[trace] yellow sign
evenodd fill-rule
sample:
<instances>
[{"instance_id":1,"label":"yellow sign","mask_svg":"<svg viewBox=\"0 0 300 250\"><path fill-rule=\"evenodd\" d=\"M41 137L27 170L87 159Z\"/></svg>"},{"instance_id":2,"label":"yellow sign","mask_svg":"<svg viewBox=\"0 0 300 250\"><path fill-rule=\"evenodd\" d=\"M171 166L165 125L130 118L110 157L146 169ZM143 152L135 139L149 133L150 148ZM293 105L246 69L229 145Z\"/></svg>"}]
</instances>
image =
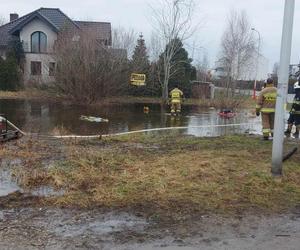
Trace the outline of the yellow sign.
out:
<instances>
[{"instance_id":1,"label":"yellow sign","mask_svg":"<svg viewBox=\"0 0 300 250\"><path fill-rule=\"evenodd\" d=\"M144 86L146 81L146 75L144 74L140 74L132 73L131 76L130 80L132 85L140 86Z\"/></svg>"}]
</instances>

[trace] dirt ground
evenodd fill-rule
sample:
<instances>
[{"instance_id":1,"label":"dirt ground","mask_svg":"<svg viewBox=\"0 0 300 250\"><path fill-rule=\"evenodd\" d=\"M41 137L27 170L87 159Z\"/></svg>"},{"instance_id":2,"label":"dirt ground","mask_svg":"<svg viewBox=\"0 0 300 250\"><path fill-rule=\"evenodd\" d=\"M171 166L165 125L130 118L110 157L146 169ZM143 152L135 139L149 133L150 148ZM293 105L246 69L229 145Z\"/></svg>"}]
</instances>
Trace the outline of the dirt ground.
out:
<instances>
[{"instance_id":1,"label":"dirt ground","mask_svg":"<svg viewBox=\"0 0 300 250\"><path fill-rule=\"evenodd\" d=\"M100 209L86 210L43 208L24 208L20 209L8 209L0 210L0 249L99 249L108 250L112 249L121 250L141 249L188 250L196 249L215 250L265 249L280 250L284 249L295 250L300 249L300 210L284 215L260 216L251 215L228 217L203 215L193 219L176 223L166 223L162 224L156 221L147 220L137 214L135 215L119 211L104 211Z\"/></svg>"},{"instance_id":2,"label":"dirt ground","mask_svg":"<svg viewBox=\"0 0 300 250\"><path fill-rule=\"evenodd\" d=\"M124 138L102 141L60 143L38 139L24 139L0 146L0 168L11 170L2 175L5 180L10 172L18 182L7 183L0 177L0 185L8 187L0 192L0 249L97 249L136 250L141 249L188 250L199 249L210 250L271 249L279 250L286 249L300 250L299 163L299 154L294 155L285 165L285 176L279 184L268 175L269 169L265 160L258 167L252 164L252 155L256 154L256 159L263 159L264 154L269 154L271 143L263 144L257 138L236 136L217 139L200 139L192 137L176 137L170 139L150 137ZM58 184L63 187L63 192L46 191L44 195L29 189L42 187L47 184L54 187ZM184 161L184 167L191 172L182 172L180 167L176 168L166 160L177 155L172 162ZM223 150L219 158L212 159L210 152ZM154 184L171 176L171 180L166 179L163 188ZM97 192L104 191L111 195L96 197ZM240 148L238 161L233 148ZM114 181L102 186L110 177L114 177ZM120 182L122 189L110 189ZM147 196L158 187L160 192ZM196 178L192 178L198 170L203 170ZM287 142L289 147L295 146L295 142ZM204 180L210 180L206 186L202 186ZM80 151L82 156L79 160L73 155L77 156ZM218 164L221 158L223 163L222 168ZM213 170L213 175L203 175ZM150 171L155 170L155 165L159 175ZM200 165L188 164L199 161ZM160 165L165 172L158 171ZM104 176L99 179L93 179L98 176ZM137 186L127 186L133 183ZM84 202L89 202L86 208ZM53 182L53 175L57 181ZM178 145L175 149L174 142ZM186 151L186 156L181 155ZM225 178L232 175L231 179Z\"/></svg>"}]
</instances>

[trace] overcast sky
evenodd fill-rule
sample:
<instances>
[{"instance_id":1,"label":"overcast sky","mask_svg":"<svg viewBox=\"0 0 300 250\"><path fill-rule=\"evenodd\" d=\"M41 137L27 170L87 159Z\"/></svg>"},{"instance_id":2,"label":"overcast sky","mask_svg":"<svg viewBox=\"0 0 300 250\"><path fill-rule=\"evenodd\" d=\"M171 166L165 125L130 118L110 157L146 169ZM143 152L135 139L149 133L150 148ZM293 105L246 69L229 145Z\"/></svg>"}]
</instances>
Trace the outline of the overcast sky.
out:
<instances>
[{"instance_id":1,"label":"overcast sky","mask_svg":"<svg viewBox=\"0 0 300 250\"><path fill-rule=\"evenodd\" d=\"M254 27L261 33L262 39L262 53L269 61L269 68L271 69L274 63L279 60L280 46L284 4L284 0L195 0L197 4L196 15L197 22L201 21L202 25L193 41L197 43L197 47L204 47L204 49L196 50L194 56L196 60L202 57L205 51L208 55L211 67L213 67L220 49L220 38L226 24L226 19L231 9L240 10L246 10L250 20ZM74 19L81 20L106 21L111 22L113 26L122 26L126 28L132 28L138 32L143 32L146 38L150 37L152 28L148 18L151 13L149 6L150 3L153 7L158 0L85 0L83 1L69 0L0 0L0 16L4 17L8 19L9 13L16 12L21 16L41 7L46 7L59 8L70 17ZM300 58L300 34L297 28L300 23L300 0L296 0L296 4L294 24L293 45L291 63L298 63Z\"/></svg>"}]
</instances>

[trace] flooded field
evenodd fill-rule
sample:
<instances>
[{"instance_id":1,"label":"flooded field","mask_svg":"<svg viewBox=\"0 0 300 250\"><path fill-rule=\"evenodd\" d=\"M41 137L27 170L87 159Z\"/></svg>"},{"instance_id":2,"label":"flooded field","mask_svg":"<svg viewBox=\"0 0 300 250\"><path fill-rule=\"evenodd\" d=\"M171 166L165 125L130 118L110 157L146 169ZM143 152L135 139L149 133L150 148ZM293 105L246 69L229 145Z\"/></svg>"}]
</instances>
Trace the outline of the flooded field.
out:
<instances>
[{"instance_id":1,"label":"flooded field","mask_svg":"<svg viewBox=\"0 0 300 250\"><path fill-rule=\"evenodd\" d=\"M58 133L83 135L106 134L132 131L144 129L148 129L170 127L188 127L183 132L191 135L200 136L215 136L233 133L243 133L247 132L256 134L261 132L260 118L257 118L251 114L251 110L240 110L235 117L230 119L221 118L218 114L218 110L212 109L201 109L196 106L184 106L181 116L175 118L171 116L168 110L166 110L159 105L151 104L145 104L113 105L101 107L88 107L72 105L66 105L58 103L47 103L38 101L16 100L0 100L0 113L6 114L7 118L19 127L26 132L30 132L44 134L53 134ZM110 121L107 123L97 123L79 120L81 115L87 115L105 118ZM149 114L144 114L143 110L146 105L150 110ZM231 127L230 124L236 124Z\"/></svg>"}]
</instances>

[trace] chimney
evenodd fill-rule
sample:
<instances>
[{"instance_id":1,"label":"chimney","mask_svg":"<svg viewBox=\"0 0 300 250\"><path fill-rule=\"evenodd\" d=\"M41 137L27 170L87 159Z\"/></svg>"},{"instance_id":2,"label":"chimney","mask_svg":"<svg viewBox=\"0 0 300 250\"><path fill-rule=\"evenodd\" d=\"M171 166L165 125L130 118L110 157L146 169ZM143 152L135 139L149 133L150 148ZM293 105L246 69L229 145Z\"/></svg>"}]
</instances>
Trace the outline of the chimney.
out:
<instances>
[{"instance_id":1,"label":"chimney","mask_svg":"<svg viewBox=\"0 0 300 250\"><path fill-rule=\"evenodd\" d=\"M10 16L10 22L11 22L19 18L19 15L16 13L11 13Z\"/></svg>"}]
</instances>

